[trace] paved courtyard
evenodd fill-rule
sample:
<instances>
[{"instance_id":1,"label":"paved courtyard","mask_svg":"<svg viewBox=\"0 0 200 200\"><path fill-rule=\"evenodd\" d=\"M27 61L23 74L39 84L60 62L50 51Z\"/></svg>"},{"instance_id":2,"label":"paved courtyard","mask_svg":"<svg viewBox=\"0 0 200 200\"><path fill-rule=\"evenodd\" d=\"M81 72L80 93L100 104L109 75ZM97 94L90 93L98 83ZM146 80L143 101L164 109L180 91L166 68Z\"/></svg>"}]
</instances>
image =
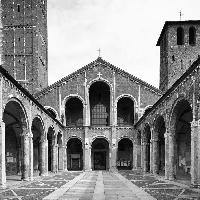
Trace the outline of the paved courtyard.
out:
<instances>
[{"instance_id":1,"label":"paved courtyard","mask_svg":"<svg viewBox=\"0 0 200 200\"><path fill-rule=\"evenodd\" d=\"M115 172L114 173L106 171L95 171L91 172L64 172L40 178L39 178L31 182L20 182L17 184L8 186L8 188L0 190L0 200L35 200L39 199L50 200L56 199L63 200L120 200L139 200L137 199L146 200L156 199L163 200L171 200L196 199L200 199L200 190L175 182L165 181L164 179L156 177L150 174L144 174L139 171L120 171L119 173Z\"/></svg>"}]
</instances>

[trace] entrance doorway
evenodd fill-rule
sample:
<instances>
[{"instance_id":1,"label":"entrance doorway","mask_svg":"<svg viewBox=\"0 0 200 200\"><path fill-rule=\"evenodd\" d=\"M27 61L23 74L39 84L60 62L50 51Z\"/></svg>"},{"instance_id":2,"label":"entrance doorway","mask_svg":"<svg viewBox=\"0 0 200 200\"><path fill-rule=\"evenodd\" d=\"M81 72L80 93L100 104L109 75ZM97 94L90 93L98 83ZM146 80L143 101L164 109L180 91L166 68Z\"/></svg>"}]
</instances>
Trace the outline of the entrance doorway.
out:
<instances>
[{"instance_id":1,"label":"entrance doorway","mask_svg":"<svg viewBox=\"0 0 200 200\"><path fill-rule=\"evenodd\" d=\"M92 154L91 158L92 164L92 169L95 170L108 170L109 168L109 145L107 141L103 138L96 138L92 144Z\"/></svg>"}]
</instances>

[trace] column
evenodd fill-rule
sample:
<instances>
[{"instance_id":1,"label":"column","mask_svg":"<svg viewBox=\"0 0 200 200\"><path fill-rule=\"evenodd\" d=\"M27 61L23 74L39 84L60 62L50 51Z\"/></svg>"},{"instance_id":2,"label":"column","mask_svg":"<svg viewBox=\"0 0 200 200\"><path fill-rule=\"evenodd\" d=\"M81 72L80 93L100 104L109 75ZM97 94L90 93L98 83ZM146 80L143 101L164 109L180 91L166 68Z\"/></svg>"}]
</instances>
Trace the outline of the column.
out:
<instances>
[{"instance_id":1,"label":"column","mask_svg":"<svg viewBox=\"0 0 200 200\"><path fill-rule=\"evenodd\" d=\"M30 157L29 156L30 164L30 169L29 167L30 178L29 178L32 182L33 178L33 170L34 172L33 165L33 137L32 133L29 137L29 144L30 150L29 148L30 155L29 153Z\"/></svg>"},{"instance_id":2,"label":"column","mask_svg":"<svg viewBox=\"0 0 200 200\"><path fill-rule=\"evenodd\" d=\"M2 120L0 123L0 187L4 187L2 188L6 187L6 176L5 161L5 124Z\"/></svg>"},{"instance_id":3,"label":"column","mask_svg":"<svg viewBox=\"0 0 200 200\"><path fill-rule=\"evenodd\" d=\"M169 179L169 169L168 164L169 166L168 162L169 164L169 133L166 131L165 135L164 133L165 143L165 179Z\"/></svg>"},{"instance_id":4,"label":"column","mask_svg":"<svg viewBox=\"0 0 200 200\"><path fill-rule=\"evenodd\" d=\"M58 153L58 148L57 144L54 144L52 147L52 159L53 167L52 171L55 172L59 171L58 170L58 161L57 157L58 159L57 151Z\"/></svg>"},{"instance_id":5,"label":"column","mask_svg":"<svg viewBox=\"0 0 200 200\"><path fill-rule=\"evenodd\" d=\"M45 139L41 139L40 144L40 175L42 176L46 175L46 141Z\"/></svg>"},{"instance_id":6,"label":"column","mask_svg":"<svg viewBox=\"0 0 200 200\"><path fill-rule=\"evenodd\" d=\"M147 169L147 163L148 165L147 161L148 163L147 158L147 142L143 142L143 171L145 172L149 171Z\"/></svg>"},{"instance_id":7,"label":"column","mask_svg":"<svg viewBox=\"0 0 200 200\"><path fill-rule=\"evenodd\" d=\"M85 127L85 146L84 151L85 149L84 154L84 165L85 163L84 169L85 171L89 171L93 170L91 168L91 146L88 135L88 127Z\"/></svg>"},{"instance_id":8,"label":"column","mask_svg":"<svg viewBox=\"0 0 200 200\"><path fill-rule=\"evenodd\" d=\"M192 124L191 122L191 171L190 169L191 177L191 184L195 186L199 184L200 184L199 182L198 175L198 150L197 152L198 146L198 134L200 131L200 126L199 128L197 120L195 124L195 120Z\"/></svg>"},{"instance_id":9,"label":"column","mask_svg":"<svg viewBox=\"0 0 200 200\"><path fill-rule=\"evenodd\" d=\"M153 141L153 172L154 174L158 174L159 172L159 142L158 138L155 138Z\"/></svg>"},{"instance_id":10,"label":"column","mask_svg":"<svg viewBox=\"0 0 200 200\"><path fill-rule=\"evenodd\" d=\"M63 152L64 151L63 153L64 161L64 170L67 171L67 150L66 146L62 147L64 148ZM84 150L83 149L83 151L84 151Z\"/></svg>"},{"instance_id":11,"label":"column","mask_svg":"<svg viewBox=\"0 0 200 200\"><path fill-rule=\"evenodd\" d=\"M117 157L117 152L116 137L116 127L114 127L116 126L112 127L112 134L111 145L110 152L111 150L110 154L111 152L110 166L110 170L112 171L116 171L117 169L116 165Z\"/></svg>"},{"instance_id":12,"label":"column","mask_svg":"<svg viewBox=\"0 0 200 200\"><path fill-rule=\"evenodd\" d=\"M174 130L172 133L169 133L169 159L168 168L168 172L169 180L174 180L175 178L175 160L174 156L175 152L175 140L173 132L174 134Z\"/></svg>"},{"instance_id":13,"label":"column","mask_svg":"<svg viewBox=\"0 0 200 200\"><path fill-rule=\"evenodd\" d=\"M46 141L45 150L45 167L46 175L48 175L48 140L44 140Z\"/></svg>"},{"instance_id":14,"label":"column","mask_svg":"<svg viewBox=\"0 0 200 200\"><path fill-rule=\"evenodd\" d=\"M28 181L29 179L29 146L30 148L29 143L30 142L29 139L28 131L27 129L22 127L23 131L21 138L22 140L21 139L23 147L22 149L23 153L22 166L22 175L21 179L25 181Z\"/></svg>"},{"instance_id":15,"label":"column","mask_svg":"<svg viewBox=\"0 0 200 200\"><path fill-rule=\"evenodd\" d=\"M133 159L132 157L133 161L132 166L133 166L132 170L137 168L137 159L138 161L137 155L138 157L137 152L137 147L138 149L137 145L138 147L137 142L135 139L133 142Z\"/></svg>"},{"instance_id":16,"label":"column","mask_svg":"<svg viewBox=\"0 0 200 200\"><path fill-rule=\"evenodd\" d=\"M149 143L150 147L150 172L153 172L154 168L154 141L152 138L150 141L150 145Z\"/></svg>"},{"instance_id":17,"label":"column","mask_svg":"<svg viewBox=\"0 0 200 200\"><path fill-rule=\"evenodd\" d=\"M65 155L64 157L65 151L65 146L60 146L58 147L59 155L59 168L57 169L62 170L64 170L64 165Z\"/></svg>"}]
</instances>

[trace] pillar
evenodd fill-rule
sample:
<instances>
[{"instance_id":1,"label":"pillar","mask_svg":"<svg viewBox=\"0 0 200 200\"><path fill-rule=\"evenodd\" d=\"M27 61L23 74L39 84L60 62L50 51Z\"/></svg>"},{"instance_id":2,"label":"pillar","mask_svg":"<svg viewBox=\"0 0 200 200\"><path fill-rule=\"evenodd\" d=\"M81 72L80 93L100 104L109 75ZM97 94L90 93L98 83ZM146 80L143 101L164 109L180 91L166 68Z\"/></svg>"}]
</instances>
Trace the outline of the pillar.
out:
<instances>
[{"instance_id":1,"label":"pillar","mask_svg":"<svg viewBox=\"0 0 200 200\"><path fill-rule=\"evenodd\" d=\"M6 176L5 161L5 124L2 120L0 123L0 186L4 188L5 186L6 188Z\"/></svg>"},{"instance_id":2,"label":"pillar","mask_svg":"<svg viewBox=\"0 0 200 200\"><path fill-rule=\"evenodd\" d=\"M154 166L154 156L153 151L154 145L154 141L152 138L150 141L150 145L149 143L150 147L150 172L153 172Z\"/></svg>"},{"instance_id":3,"label":"pillar","mask_svg":"<svg viewBox=\"0 0 200 200\"><path fill-rule=\"evenodd\" d=\"M45 140L46 143L45 148L45 170L47 176L48 174L48 140Z\"/></svg>"},{"instance_id":4,"label":"pillar","mask_svg":"<svg viewBox=\"0 0 200 200\"><path fill-rule=\"evenodd\" d=\"M117 159L117 151L116 136L116 127L114 127L116 126L112 127L112 140L111 138L112 143L111 141L112 144L110 149L111 153L110 166L110 170L112 171L116 171L117 169L116 165Z\"/></svg>"},{"instance_id":5,"label":"pillar","mask_svg":"<svg viewBox=\"0 0 200 200\"><path fill-rule=\"evenodd\" d=\"M159 142L158 138L155 138L153 141L153 172L154 174L158 174L159 172Z\"/></svg>"},{"instance_id":6,"label":"pillar","mask_svg":"<svg viewBox=\"0 0 200 200\"><path fill-rule=\"evenodd\" d=\"M92 170L91 165L91 145L89 140L88 131L88 127L85 127L85 141L84 156L84 170L86 171L90 171Z\"/></svg>"},{"instance_id":7,"label":"pillar","mask_svg":"<svg viewBox=\"0 0 200 200\"><path fill-rule=\"evenodd\" d=\"M132 164L133 168L131 169L136 169L137 167L137 162L138 158L137 149L138 147L137 142L135 139L133 142L133 156L132 160L133 158L133 163Z\"/></svg>"},{"instance_id":8,"label":"pillar","mask_svg":"<svg viewBox=\"0 0 200 200\"><path fill-rule=\"evenodd\" d=\"M30 164L29 173L30 173L29 175L30 177L29 178L32 182L33 178L33 170L34 172L33 165L33 137L32 133L29 137L29 145L30 149L29 150L30 154L28 155L30 155L29 160L30 160Z\"/></svg>"},{"instance_id":9,"label":"pillar","mask_svg":"<svg viewBox=\"0 0 200 200\"><path fill-rule=\"evenodd\" d=\"M143 171L146 172L148 171L147 166L148 162L147 164L148 161L147 160L147 142L143 142Z\"/></svg>"},{"instance_id":10,"label":"pillar","mask_svg":"<svg viewBox=\"0 0 200 200\"><path fill-rule=\"evenodd\" d=\"M64 151L63 153L64 161L64 169L66 172L67 168L67 150L66 146L62 147L64 148L63 152ZM83 151L84 151L84 150L83 149ZM84 152L83 153L84 155Z\"/></svg>"},{"instance_id":11,"label":"pillar","mask_svg":"<svg viewBox=\"0 0 200 200\"><path fill-rule=\"evenodd\" d=\"M175 155L175 137L173 133L175 133L173 132L171 133L169 133L169 157L168 168L168 172L169 180L174 180L175 178L175 157L174 159Z\"/></svg>"},{"instance_id":12,"label":"pillar","mask_svg":"<svg viewBox=\"0 0 200 200\"><path fill-rule=\"evenodd\" d=\"M164 133L165 143L165 179L169 179L169 169L168 164L169 166L168 162L169 164L169 133L166 131L165 135Z\"/></svg>"},{"instance_id":13,"label":"pillar","mask_svg":"<svg viewBox=\"0 0 200 200\"><path fill-rule=\"evenodd\" d=\"M198 145L198 143L199 139L198 141L198 135L200 132L200 127L199 127L197 122L193 122L191 125L191 171L190 169L191 177L191 184L194 186L196 186L200 184L199 180L198 176L199 178L198 171L199 167L198 158L198 151L197 151L199 143Z\"/></svg>"},{"instance_id":14,"label":"pillar","mask_svg":"<svg viewBox=\"0 0 200 200\"><path fill-rule=\"evenodd\" d=\"M59 157L59 161L58 170L64 170L64 166L65 154L64 156L65 152L65 149L66 151L65 146L60 146L58 147L59 155L58 153Z\"/></svg>"},{"instance_id":15,"label":"pillar","mask_svg":"<svg viewBox=\"0 0 200 200\"><path fill-rule=\"evenodd\" d=\"M58 170L58 148L57 144L54 144L52 147L52 160L53 166L52 170L53 172L57 172Z\"/></svg>"},{"instance_id":16,"label":"pillar","mask_svg":"<svg viewBox=\"0 0 200 200\"><path fill-rule=\"evenodd\" d=\"M46 175L47 171L46 170L46 140L44 139L43 138L40 142L40 175L42 176Z\"/></svg>"},{"instance_id":17,"label":"pillar","mask_svg":"<svg viewBox=\"0 0 200 200\"><path fill-rule=\"evenodd\" d=\"M21 139L23 147L22 150L23 152L22 156L23 154L22 165L22 175L21 179L25 181L28 181L29 179L29 146L30 148L29 143L30 142L29 139L28 131L25 127L25 130L22 126L23 132L21 137L22 141Z\"/></svg>"}]
</instances>

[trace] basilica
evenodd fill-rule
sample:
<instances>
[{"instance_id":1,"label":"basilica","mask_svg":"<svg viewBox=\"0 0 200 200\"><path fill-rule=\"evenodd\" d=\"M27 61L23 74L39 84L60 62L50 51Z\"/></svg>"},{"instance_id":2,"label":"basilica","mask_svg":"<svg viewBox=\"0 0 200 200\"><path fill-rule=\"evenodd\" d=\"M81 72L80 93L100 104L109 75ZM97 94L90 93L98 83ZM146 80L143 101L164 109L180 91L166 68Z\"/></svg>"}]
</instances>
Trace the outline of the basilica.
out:
<instances>
[{"instance_id":1,"label":"basilica","mask_svg":"<svg viewBox=\"0 0 200 200\"><path fill-rule=\"evenodd\" d=\"M73 73L64 77L48 87L47 0L40 1L30 0L25 1L1 0L0 5L0 45L1 64L0 72L0 186L6 187L7 179L12 176L16 176L21 180L31 181L38 176L44 176L51 172L66 170L127 170L140 169L147 173L163 176L169 180L188 180L192 186L200 186L200 139L199 135L200 119L199 109L200 99L200 80L199 76L200 56L200 20L176 21L166 21L160 34L156 45L160 47L160 84L159 89L128 73L100 57L92 61Z\"/></svg>"}]
</instances>

